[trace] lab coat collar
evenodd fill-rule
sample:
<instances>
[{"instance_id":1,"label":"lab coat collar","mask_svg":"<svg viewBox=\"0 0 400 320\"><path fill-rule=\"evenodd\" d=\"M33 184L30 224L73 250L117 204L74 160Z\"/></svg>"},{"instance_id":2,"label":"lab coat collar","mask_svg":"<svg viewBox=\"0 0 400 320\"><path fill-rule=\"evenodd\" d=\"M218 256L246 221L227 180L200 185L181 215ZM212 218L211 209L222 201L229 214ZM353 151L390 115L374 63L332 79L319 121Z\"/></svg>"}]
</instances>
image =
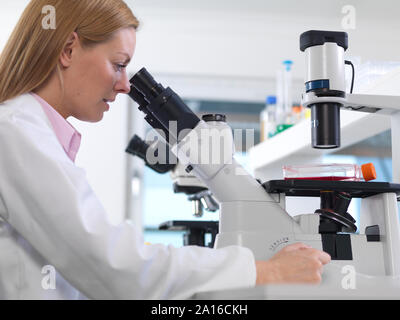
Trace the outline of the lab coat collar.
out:
<instances>
[{"instance_id":1,"label":"lab coat collar","mask_svg":"<svg viewBox=\"0 0 400 320\"><path fill-rule=\"evenodd\" d=\"M53 129L58 139L64 150L70 159L74 162L78 151L80 146L81 138L81 134L68 122L46 101L42 97L32 92L30 94L39 102L52 126Z\"/></svg>"}]
</instances>

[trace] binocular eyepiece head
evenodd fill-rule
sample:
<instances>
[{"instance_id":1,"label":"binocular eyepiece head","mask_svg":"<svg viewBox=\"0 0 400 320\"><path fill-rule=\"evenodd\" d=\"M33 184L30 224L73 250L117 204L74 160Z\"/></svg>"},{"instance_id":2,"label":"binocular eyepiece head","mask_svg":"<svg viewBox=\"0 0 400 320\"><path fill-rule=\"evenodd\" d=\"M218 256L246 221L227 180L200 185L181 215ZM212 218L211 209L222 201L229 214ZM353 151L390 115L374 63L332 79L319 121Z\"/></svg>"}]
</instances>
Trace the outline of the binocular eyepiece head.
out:
<instances>
[{"instance_id":1,"label":"binocular eyepiece head","mask_svg":"<svg viewBox=\"0 0 400 320\"><path fill-rule=\"evenodd\" d=\"M200 120L188 107L178 95L169 87L165 88L159 83L157 83L149 72L144 67L130 79L131 89L129 95L139 106L139 110L146 114L145 119L153 128L161 130L167 142L172 144L180 140L192 129L197 125Z\"/></svg>"}]
</instances>

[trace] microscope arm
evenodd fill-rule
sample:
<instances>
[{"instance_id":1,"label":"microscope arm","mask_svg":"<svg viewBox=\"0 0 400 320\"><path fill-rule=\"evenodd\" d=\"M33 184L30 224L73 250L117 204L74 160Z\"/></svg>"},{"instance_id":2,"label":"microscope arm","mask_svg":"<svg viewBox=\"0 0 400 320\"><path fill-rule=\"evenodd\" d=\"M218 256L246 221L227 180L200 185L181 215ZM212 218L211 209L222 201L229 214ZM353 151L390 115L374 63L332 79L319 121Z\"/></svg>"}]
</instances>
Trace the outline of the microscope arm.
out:
<instances>
[{"instance_id":1,"label":"microscope arm","mask_svg":"<svg viewBox=\"0 0 400 320\"><path fill-rule=\"evenodd\" d=\"M272 198L254 178L248 173L244 169L233 157L233 140L230 127L227 124L219 125L225 127L218 130L213 130L205 121L200 121L198 125L182 140L177 144L172 147L172 152L176 154L181 163L187 166L187 170L191 170L199 179L205 183L219 202L240 201L267 201L276 202ZM218 163L199 162L199 152L196 151L200 151L211 155L218 154ZM209 144L209 136L214 143L221 135L224 141L223 145L216 149L213 143ZM222 157L219 155L227 155Z\"/></svg>"}]
</instances>

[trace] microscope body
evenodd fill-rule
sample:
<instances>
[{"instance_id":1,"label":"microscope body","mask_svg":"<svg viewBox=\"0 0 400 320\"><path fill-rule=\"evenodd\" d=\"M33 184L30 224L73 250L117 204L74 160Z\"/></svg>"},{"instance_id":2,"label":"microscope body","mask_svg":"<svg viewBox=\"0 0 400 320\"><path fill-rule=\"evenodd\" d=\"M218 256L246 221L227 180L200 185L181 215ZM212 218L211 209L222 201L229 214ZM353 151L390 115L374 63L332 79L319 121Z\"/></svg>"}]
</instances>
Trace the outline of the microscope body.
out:
<instances>
[{"instance_id":1,"label":"microscope body","mask_svg":"<svg viewBox=\"0 0 400 320\"><path fill-rule=\"evenodd\" d=\"M270 186L271 182L262 184L256 180L241 167L233 157L214 165L198 163L196 159L190 157L190 150L209 150L209 155L220 148L219 154L230 154L225 149L232 141L225 135L226 146L202 146L203 142L210 139L199 139L201 131L207 129L210 134L209 124L200 122L183 140L172 149L182 163L192 167L192 172L207 185L220 205L219 229L214 248L220 248L231 245L239 245L251 249L257 260L267 260L285 246L292 243L301 242L314 248L328 252L332 258L328 271L323 274L324 283L341 289L344 270L350 266L358 277L357 284L371 285L372 277L400 276L400 233L397 204L397 194L400 194L400 186L386 183L360 182L277 181ZM302 195L317 196L329 189L339 192L348 190L355 197L362 197L360 234L321 229L321 215L314 213L298 215L292 218L285 210L285 197ZM284 185L284 189L274 185ZM226 123L220 126L229 127ZM216 135L222 131L214 131ZM211 141L219 141L214 137Z\"/></svg>"}]
</instances>

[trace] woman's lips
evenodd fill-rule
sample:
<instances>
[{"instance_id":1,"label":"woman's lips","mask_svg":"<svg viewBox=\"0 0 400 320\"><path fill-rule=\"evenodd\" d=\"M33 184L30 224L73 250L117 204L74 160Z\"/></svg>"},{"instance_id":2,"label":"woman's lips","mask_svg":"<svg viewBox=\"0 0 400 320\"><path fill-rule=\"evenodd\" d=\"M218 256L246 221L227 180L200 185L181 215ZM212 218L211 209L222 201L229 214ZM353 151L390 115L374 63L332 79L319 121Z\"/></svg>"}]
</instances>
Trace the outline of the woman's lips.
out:
<instances>
[{"instance_id":1,"label":"woman's lips","mask_svg":"<svg viewBox=\"0 0 400 320\"><path fill-rule=\"evenodd\" d=\"M112 102L109 100L103 99L104 104L105 102L106 107L106 111L108 111L110 109L109 102Z\"/></svg>"}]
</instances>

